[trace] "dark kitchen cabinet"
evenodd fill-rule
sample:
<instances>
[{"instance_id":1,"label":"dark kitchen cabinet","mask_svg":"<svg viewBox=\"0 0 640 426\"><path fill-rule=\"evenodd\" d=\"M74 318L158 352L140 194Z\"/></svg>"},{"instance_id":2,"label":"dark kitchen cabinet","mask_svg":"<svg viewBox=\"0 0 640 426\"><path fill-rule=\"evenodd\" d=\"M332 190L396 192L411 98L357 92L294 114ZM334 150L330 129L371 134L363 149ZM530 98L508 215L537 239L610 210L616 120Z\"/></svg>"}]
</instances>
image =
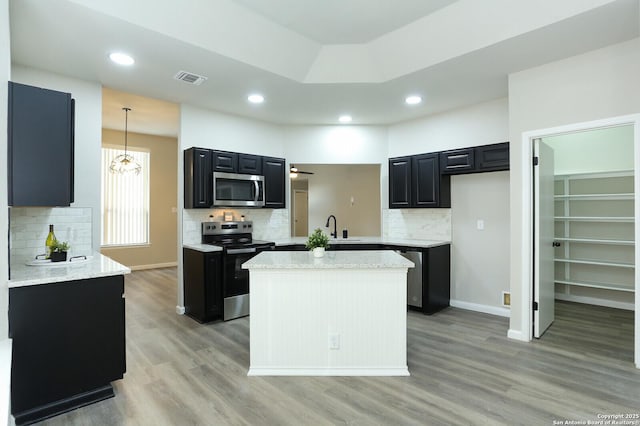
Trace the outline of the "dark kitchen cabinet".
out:
<instances>
[{"instance_id":1,"label":"dark kitchen cabinet","mask_svg":"<svg viewBox=\"0 0 640 426\"><path fill-rule=\"evenodd\" d=\"M389 160L389 208L427 208L450 207L450 179L448 175L443 176L440 174L438 153L431 153L404 157L393 158Z\"/></svg>"},{"instance_id":2,"label":"dark kitchen cabinet","mask_svg":"<svg viewBox=\"0 0 640 426\"><path fill-rule=\"evenodd\" d=\"M74 199L74 101L70 94L16 83L9 82L8 93L8 202L9 206L69 206Z\"/></svg>"},{"instance_id":3,"label":"dark kitchen cabinet","mask_svg":"<svg viewBox=\"0 0 640 426\"><path fill-rule=\"evenodd\" d=\"M183 281L185 313L199 322L203 323L223 318L223 292L221 256L220 252L205 253L187 248L183 248Z\"/></svg>"},{"instance_id":4,"label":"dark kitchen cabinet","mask_svg":"<svg viewBox=\"0 0 640 426\"><path fill-rule=\"evenodd\" d=\"M407 208L412 207L411 198L412 200L411 192L412 188L411 179L411 157L400 157L400 158L389 159L389 208Z\"/></svg>"},{"instance_id":5,"label":"dark kitchen cabinet","mask_svg":"<svg viewBox=\"0 0 640 426\"><path fill-rule=\"evenodd\" d=\"M431 314L441 310L449 306L450 302L450 244L440 246L427 248L422 251L423 285L422 292L423 298L421 311L426 314Z\"/></svg>"},{"instance_id":6,"label":"dark kitchen cabinet","mask_svg":"<svg viewBox=\"0 0 640 426\"><path fill-rule=\"evenodd\" d=\"M439 153L440 161L440 169L442 174L459 174L472 172L475 168L474 158L475 148L465 148L461 149L443 152Z\"/></svg>"},{"instance_id":7,"label":"dark kitchen cabinet","mask_svg":"<svg viewBox=\"0 0 640 426\"><path fill-rule=\"evenodd\" d=\"M238 173L238 153L231 152L219 151L214 150L212 153L212 163L213 171L217 172Z\"/></svg>"},{"instance_id":8,"label":"dark kitchen cabinet","mask_svg":"<svg viewBox=\"0 0 640 426\"><path fill-rule=\"evenodd\" d=\"M11 409L17 424L31 423L95 402L114 396L111 382L122 378L126 369L125 348L125 318L124 275L104 277L13 288L9 288L9 336L13 339L11 377Z\"/></svg>"},{"instance_id":9,"label":"dark kitchen cabinet","mask_svg":"<svg viewBox=\"0 0 640 426\"><path fill-rule=\"evenodd\" d=\"M257 155L245 154L238 154L238 173L245 174L258 175L262 175L262 157Z\"/></svg>"},{"instance_id":10,"label":"dark kitchen cabinet","mask_svg":"<svg viewBox=\"0 0 640 426\"><path fill-rule=\"evenodd\" d=\"M475 147L476 165L476 170L479 172L509 170L510 166L509 161L509 142L505 142L503 143L486 145Z\"/></svg>"},{"instance_id":11,"label":"dark kitchen cabinet","mask_svg":"<svg viewBox=\"0 0 640 426\"><path fill-rule=\"evenodd\" d=\"M200 148L190 148L184 151L184 208L208 208L212 206L212 155L211 150Z\"/></svg>"},{"instance_id":12,"label":"dark kitchen cabinet","mask_svg":"<svg viewBox=\"0 0 640 426\"><path fill-rule=\"evenodd\" d=\"M265 180L265 208L285 208L286 206L285 198L286 194L286 169L285 159L281 158L266 157L262 157L262 170Z\"/></svg>"},{"instance_id":13,"label":"dark kitchen cabinet","mask_svg":"<svg viewBox=\"0 0 640 426\"><path fill-rule=\"evenodd\" d=\"M422 207L426 208L447 207L451 207L450 196L450 177L447 175L442 176L440 173L438 153L417 155L412 157L412 202L413 207Z\"/></svg>"}]
</instances>

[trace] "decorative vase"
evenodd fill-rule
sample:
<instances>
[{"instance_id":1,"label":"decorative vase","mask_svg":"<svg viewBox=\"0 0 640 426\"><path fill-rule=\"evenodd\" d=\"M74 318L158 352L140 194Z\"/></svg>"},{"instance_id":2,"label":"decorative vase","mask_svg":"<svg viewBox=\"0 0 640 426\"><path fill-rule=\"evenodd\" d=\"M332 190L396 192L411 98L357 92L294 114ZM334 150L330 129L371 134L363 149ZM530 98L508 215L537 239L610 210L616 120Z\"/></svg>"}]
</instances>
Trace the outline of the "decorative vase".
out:
<instances>
[{"instance_id":1,"label":"decorative vase","mask_svg":"<svg viewBox=\"0 0 640 426\"><path fill-rule=\"evenodd\" d=\"M313 253L314 257L320 258L318 257L323 257L325 253L325 248L323 247L317 247L313 249Z\"/></svg>"}]
</instances>

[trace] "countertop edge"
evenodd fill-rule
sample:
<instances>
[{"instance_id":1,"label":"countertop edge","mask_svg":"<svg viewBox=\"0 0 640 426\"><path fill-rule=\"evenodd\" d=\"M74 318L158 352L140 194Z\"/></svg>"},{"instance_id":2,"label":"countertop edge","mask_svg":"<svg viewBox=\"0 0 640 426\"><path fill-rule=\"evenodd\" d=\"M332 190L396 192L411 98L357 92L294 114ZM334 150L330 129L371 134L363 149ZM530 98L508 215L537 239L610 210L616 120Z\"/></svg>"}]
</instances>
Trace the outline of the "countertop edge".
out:
<instances>
[{"instance_id":1,"label":"countertop edge","mask_svg":"<svg viewBox=\"0 0 640 426\"><path fill-rule=\"evenodd\" d=\"M15 288L54 283L87 279L130 274L131 269L99 253L93 253L94 260L80 265L76 265L65 267L58 269L35 266L27 266L21 263L13 264L11 266L12 275L18 275L18 278L13 278L8 281L8 288ZM21 275L28 274L31 272L39 277L21 277Z\"/></svg>"}]
</instances>

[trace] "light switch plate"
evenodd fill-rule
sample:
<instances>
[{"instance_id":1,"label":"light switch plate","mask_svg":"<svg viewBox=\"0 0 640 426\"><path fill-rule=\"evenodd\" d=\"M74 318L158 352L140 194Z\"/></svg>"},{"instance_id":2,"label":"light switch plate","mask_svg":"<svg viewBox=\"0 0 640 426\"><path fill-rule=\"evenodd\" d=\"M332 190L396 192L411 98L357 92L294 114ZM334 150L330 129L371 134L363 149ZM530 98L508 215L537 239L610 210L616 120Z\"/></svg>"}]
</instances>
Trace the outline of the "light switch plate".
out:
<instances>
[{"instance_id":1,"label":"light switch plate","mask_svg":"<svg viewBox=\"0 0 640 426\"><path fill-rule=\"evenodd\" d=\"M480 230L484 230L484 220L480 219L478 220L477 221L477 229Z\"/></svg>"}]
</instances>

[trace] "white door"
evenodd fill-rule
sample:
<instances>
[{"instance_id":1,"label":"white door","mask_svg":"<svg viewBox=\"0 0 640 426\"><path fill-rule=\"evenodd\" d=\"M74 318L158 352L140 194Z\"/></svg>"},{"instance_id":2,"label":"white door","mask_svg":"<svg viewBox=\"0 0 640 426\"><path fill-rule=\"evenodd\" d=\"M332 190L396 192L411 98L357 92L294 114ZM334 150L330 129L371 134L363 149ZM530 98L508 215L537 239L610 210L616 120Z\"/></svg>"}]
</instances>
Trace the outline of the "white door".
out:
<instances>
[{"instance_id":1,"label":"white door","mask_svg":"<svg viewBox=\"0 0 640 426\"><path fill-rule=\"evenodd\" d=\"M534 292L533 296L534 304L533 318L534 326L534 337L538 338L544 333L554 320L555 289L554 276L554 192L554 150L539 139L534 139L534 155L538 160L537 165L534 164L534 283Z\"/></svg>"}]
</instances>

